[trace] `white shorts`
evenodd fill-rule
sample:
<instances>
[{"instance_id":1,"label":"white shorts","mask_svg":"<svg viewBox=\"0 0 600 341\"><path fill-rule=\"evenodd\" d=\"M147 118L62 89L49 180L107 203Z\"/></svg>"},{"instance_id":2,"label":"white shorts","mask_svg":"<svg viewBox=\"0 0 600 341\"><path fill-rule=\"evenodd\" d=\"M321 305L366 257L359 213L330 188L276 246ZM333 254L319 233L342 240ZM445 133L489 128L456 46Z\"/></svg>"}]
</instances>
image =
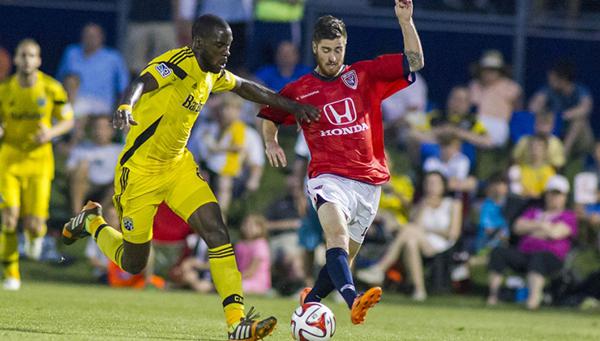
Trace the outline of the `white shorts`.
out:
<instances>
[{"instance_id":1,"label":"white shorts","mask_svg":"<svg viewBox=\"0 0 600 341\"><path fill-rule=\"evenodd\" d=\"M317 200L318 195L324 200L339 205L346 217L346 221L348 226L349 237L356 242L362 244L367 231L375 218L379 204L381 192L381 186L373 185L330 174L324 174L308 180L307 185L307 191L313 206L316 210Z\"/></svg>"}]
</instances>

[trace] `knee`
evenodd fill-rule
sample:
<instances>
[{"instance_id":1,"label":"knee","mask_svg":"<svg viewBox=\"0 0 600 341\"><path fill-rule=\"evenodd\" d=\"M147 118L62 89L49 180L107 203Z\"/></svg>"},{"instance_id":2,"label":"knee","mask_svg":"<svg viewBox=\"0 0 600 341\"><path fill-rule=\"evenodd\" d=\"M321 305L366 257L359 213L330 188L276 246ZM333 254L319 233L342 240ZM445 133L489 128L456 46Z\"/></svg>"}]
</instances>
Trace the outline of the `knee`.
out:
<instances>
[{"instance_id":1,"label":"knee","mask_svg":"<svg viewBox=\"0 0 600 341\"><path fill-rule=\"evenodd\" d=\"M16 230L18 219L18 209L14 209L10 208L2 211L2 223L7 232L13 232Z\"/></svg>"},{"instance_id":2,"label":"knee","mask_svg":"<svg viewBox=\"0 0 600 341\"><path fill-rule=\"evenodd\" d=\"M230 242L228 232L226 227L223 222L213 222L203 225L203 228L200 229L200 233L209 247L212 248L227 244Z\"/></svg>"},{"instance_id":3,"label":"knee","mask_svg":"<svg viewBox=\"0 0 600 341\"><path fill-rule=\"evenodd\" d=\"M136 260L126 261L128 260L123 260L122 263L122 269L127 272L133 275L135 275L139 274L143 272L146 266L146 260L142 261Z\"/></svg>"},{"instance_id":4,"label":"knee","mask_svg":"<svg viewBox=\"0 0 600 341\"><path fill-rule=\"evenodd\" d=\"M29 217L25 220L24 224L24 228L31 233L36 235L42 232L42 226L44 225L45 221L44 219L37 217Z\"/></svg>"}]
</instances>

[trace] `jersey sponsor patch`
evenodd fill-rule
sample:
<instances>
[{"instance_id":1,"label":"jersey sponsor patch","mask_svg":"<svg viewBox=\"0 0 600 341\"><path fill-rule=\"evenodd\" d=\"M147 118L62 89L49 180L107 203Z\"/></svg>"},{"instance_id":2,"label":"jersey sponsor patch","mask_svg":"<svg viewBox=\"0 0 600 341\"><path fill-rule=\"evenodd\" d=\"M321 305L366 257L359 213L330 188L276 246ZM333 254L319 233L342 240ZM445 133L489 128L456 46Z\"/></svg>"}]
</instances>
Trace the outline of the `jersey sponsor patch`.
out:
<instances>
[{"instance_id":1,"label":"jersey sponsor patch","mask_svg":"<svg viewBox=\"0 0 600 341\"><path fill-rule=\"evenodd\" d=\"M357 118L357 114L354 103L353 99L349 97L326 104L324 107L324 112L326 117L331 124L336 125L344 125L349 124L355 122Z\"/></svg>"},{"instance_id":2,"label":"jersey sponsor patch","mask_svg":"<svg viewBox=\"0 0 600 341\"><path fill-rule=\"evenodd\" d=\"M357 73L353 70L350 71L341 75L342 80L345 85L350 88L356 90L358 85L358 80Z\"/></svg>"},{"instance_id":3,"label":"jersey sponsor patch","mask_svg":"<svg viewBox=\"0 0 600 341\"><path fill-rule=\"evenodd\" d=\"M157 65L156 64L155 68L160 75L162 76L160 77L167 78L170 74L171 76L172 71L165 63L161 63Z\"/></svg>"}]
</instances>

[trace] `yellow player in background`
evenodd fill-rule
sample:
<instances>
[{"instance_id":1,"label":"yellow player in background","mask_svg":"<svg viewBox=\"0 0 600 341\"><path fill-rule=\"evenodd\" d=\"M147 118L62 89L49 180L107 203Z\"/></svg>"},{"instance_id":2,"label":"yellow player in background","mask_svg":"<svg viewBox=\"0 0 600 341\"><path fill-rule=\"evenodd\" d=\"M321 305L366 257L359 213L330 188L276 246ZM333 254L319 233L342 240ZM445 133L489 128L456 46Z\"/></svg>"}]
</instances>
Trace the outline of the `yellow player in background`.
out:
<instances>
[{"instance_id":1,"label":"yellow player in background","mask_svg":"<svg viewBox=\"0 0 600 341\"><path fill-rule=\"evenodd\" d=\"M73 113L67 101L67 93L59 82L39 70L41 63L40 46L34 40L26 39L18 44L14 59L17 72L0 85L0 119L3 135L0 151L0 193L2 201L2 217L0 229L0 255L4 268L4 290L19 290L20 284L18 244L16 231L18 220L22 218L26 241L25 252L30 258L39 259L41 253L42 239L45 234L52 180L54 176L54 161L51 140L70 131L73 126Z\"/></svg>"}]
</instances>

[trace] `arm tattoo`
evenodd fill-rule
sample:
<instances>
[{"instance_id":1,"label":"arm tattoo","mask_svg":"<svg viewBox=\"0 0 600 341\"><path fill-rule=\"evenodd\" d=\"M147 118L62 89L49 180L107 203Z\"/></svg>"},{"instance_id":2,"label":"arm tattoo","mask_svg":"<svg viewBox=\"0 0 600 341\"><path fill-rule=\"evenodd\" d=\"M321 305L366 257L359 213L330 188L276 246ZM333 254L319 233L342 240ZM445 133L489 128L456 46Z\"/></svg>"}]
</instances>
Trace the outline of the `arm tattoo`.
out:
<instances>
[{"instance_id":1,"label":"arm tattoo","mask_svg":"<svg viewBox=\"0 0 600 341\"><path fill-rule=\"evenodd\" d=\"M411 71L417 71L421 69L423 67L422 54L418 52L412 51L405 51L405 54L408 60L409 65Z\"/></svg>"}]
</instances>

